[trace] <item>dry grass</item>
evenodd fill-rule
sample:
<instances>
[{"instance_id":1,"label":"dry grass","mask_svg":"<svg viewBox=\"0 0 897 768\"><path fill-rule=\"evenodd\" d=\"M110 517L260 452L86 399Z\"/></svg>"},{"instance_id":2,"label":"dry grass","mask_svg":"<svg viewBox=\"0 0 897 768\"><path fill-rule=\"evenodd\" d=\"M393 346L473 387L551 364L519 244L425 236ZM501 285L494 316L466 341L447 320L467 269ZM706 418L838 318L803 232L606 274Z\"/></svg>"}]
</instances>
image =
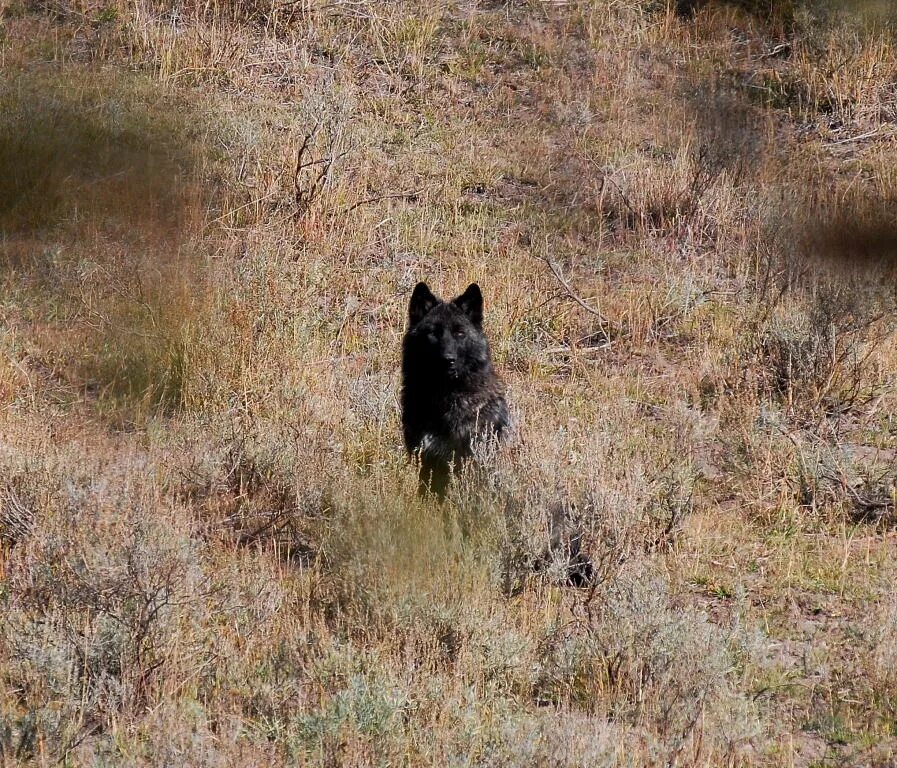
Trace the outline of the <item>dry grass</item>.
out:
<instances>
[{"instance_id":1,"label":"dry grass","mask_svg":"<svg viewBox=\"0 0 897 768\"><path fill-rule=\"evenodd\" d=\"M0 2L0 764L388 765L889 766L897 755L894 576L897 199L895 45L888 4L635 1L186 3ZM419 278L446 294L476 279L487 294L487 326L519 420L519 439L457 484L443 509L415 496L415 474L400 449L397 362L408 293ZM550 508L569 502L596 568L592 589L558 587L557 569L535 570L547 542Z\"/></svg>"}]
</instances>

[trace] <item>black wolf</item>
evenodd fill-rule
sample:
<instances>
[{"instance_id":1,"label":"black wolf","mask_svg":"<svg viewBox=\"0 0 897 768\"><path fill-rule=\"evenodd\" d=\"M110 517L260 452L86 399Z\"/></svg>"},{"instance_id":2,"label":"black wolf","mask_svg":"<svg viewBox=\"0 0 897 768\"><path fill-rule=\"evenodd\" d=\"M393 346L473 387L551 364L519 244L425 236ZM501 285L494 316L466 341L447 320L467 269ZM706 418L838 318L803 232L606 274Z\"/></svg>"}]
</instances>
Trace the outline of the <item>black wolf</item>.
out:
<instances>
[{"instance_id":1,"label":"black wolf","mask_svg":"<svg viewBox=\"0 0 897 768\"><path fill-rule=\"evenodd\" d=\"M408 452L420 458L420 491L430 490L441 497L445 494L454 464L472 455L473 442L480 438L501 437L507 433L510 419L503 384L493 369L489 345L483 330L483 299L479 286L473 283L459 296L449 303L435 297L426 284L422 282L417 284L410 299L407 330L403 342L402 373L402 419L405 444Z\"/></svg>"}]
</instances>

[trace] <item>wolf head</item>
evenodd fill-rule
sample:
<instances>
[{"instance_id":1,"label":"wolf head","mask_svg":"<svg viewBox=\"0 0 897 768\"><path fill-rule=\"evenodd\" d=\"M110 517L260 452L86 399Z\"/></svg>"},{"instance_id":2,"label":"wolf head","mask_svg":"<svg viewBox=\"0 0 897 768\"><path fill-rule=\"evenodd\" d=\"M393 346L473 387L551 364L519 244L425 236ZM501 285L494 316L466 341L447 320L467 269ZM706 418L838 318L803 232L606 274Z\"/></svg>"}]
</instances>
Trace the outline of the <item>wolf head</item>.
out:
<instances>
[{"instance_id":1,"label":"wolf head","mask_svg":"<svg viewBox=\"0 0 897 768\"><path fill-rule=\"evenodd\" d=\"M483 316L483 298L478 284L471 284L460 296L449 302L443 302L434 295L425 283L421 282L415 287L409 304L407 333L405 338L403 370L406 376L429 379L436 387L443 386L448 389L459 388L475 384L480 375L489 371L491 363L489 346L482 328Z\"/></svg>"}]
</instances>

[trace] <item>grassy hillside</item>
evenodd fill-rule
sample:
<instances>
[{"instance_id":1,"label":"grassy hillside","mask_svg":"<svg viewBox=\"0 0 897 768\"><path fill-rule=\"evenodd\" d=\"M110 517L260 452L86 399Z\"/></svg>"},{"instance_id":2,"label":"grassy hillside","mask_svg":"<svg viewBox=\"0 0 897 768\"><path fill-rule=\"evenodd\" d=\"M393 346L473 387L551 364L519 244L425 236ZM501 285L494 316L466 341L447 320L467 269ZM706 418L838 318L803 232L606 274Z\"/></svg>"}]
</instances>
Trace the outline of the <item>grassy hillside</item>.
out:
<instances>
[{"instance_id":1,"label":"grassy hillside","mask_svg":"<svg viewBox=\"0 0 897 768\"><path fill-rule=\"evenodd\" d=\"M465 2L0 0L0 764L170 766L888 766L897 761L897 313L897 52L889 3L604 0ZM397 399L399 346L410 288L422 278L444 297L480 282L495 359L509 386L519 434L479 478L461 477L444 508L416 497L416 474L401 449ZM567 503L596 565L593 587L561 587L557 567L533 569L546 544L552 506Z\"/></svg>"}]
</instances>

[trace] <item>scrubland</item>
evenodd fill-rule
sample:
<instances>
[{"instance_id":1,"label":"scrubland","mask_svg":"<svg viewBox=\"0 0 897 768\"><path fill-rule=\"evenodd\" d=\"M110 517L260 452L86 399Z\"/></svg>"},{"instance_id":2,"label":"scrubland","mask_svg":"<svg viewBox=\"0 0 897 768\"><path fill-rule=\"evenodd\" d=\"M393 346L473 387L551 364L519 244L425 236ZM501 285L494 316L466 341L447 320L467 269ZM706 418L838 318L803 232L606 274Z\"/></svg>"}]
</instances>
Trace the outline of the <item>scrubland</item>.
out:
<instances>
[{"instance_id":1,"label":"scrubland","mask_svg":"<svg viewBox=\"0 0 897 768\"><path fill-rule=\"evenodd\" d=\"M0 0L0 761L3 765L890 766L897 760L897 422L897 141L897 51L889 3L671 3L643 0L369 2L326 0ZM409 290L422 278L443 296L480 282L495 360L508 384L518 426L513 444L482 459L487 471L458 479L444 507L416 496L416 473L402 452L397 401L399 351ZM563 587L556 565L535 569L546 542L551 507L567 503L596 567L590 589Z\"/></svg>"}]
</instances>

